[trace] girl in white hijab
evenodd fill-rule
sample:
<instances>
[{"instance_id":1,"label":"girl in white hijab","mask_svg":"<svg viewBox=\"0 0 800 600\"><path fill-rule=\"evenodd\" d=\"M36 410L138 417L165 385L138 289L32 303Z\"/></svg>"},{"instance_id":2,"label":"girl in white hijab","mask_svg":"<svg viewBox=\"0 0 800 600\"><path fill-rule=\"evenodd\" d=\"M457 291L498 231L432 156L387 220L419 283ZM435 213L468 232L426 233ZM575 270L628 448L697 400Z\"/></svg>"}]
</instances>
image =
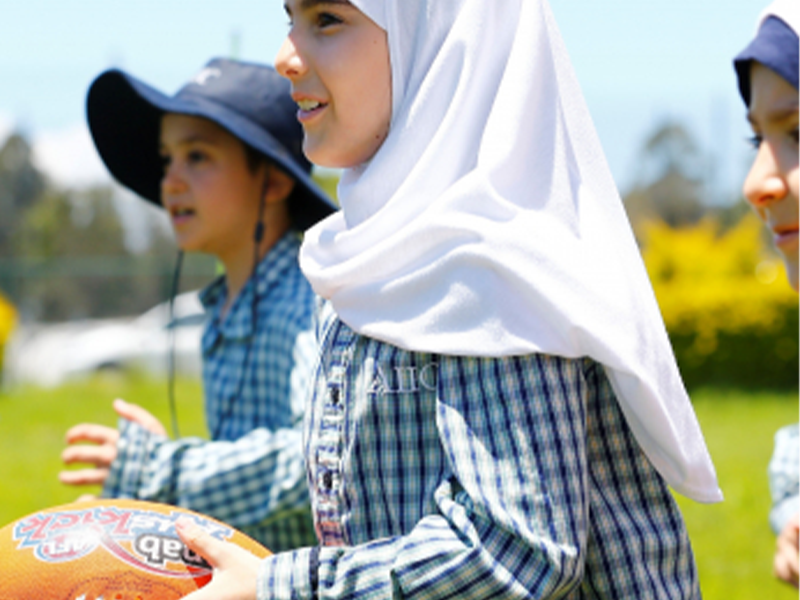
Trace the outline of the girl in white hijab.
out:
<instances>
[{"instance_id":1,"label":"girl in white hijab","mask_svg":"<svg viewBox=\"0 0 800 600\"><path fill-rule=\"evenodd\" d=\"M321 325L322 354L306 415L306 459L320 547L276 555L262 563L191 528L182 529L184 539L218 568L214 583L193 598L301 598L699 598L699 586L686 530L667 486L704 503L722 499L712 464L683 385L640 257L552 15L545 0L285 0L292 26L275 67L291 81L305 133L305 153L316 164L345 169L339 192L342 209L308 232L300 255L303 271L331 309Z\"/></svg>"}]
</instances>

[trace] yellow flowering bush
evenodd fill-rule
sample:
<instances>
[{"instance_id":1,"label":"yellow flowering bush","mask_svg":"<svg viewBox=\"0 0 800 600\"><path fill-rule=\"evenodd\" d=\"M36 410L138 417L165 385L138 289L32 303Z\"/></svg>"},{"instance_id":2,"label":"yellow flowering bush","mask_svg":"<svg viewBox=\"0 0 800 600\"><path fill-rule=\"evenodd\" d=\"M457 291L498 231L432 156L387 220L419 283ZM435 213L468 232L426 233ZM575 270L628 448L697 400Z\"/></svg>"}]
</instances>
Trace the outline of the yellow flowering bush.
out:
<instances>
[{"instance_id":1,"label":"yellow flowering bush","mask_svg":"<svg viewBox=\"0 0 800 600\"><path fill-rule=\"evenodd\" d=\"M643 257L684 377L688 385L721 384L778 387L796 386L798 377L798 297L788 284L782 262L764 241L763 226L755 215L749 214L734 227L723 233L715 220L708 218L691 227L673 229L661 222L650 222L643 226Z\"/></svg>"},{"instance_id":2,"label":"yellow flowering bush","mask_svg":"<svg viewBox=\"0 0 800 600\"><path fill-rule=\"evenodd\" d=\"M17 313L11 302L0 293L0 381L2 378L2 372L4 349L6 343L10 337L17 320Z\"/></svg>"}]
</instances>

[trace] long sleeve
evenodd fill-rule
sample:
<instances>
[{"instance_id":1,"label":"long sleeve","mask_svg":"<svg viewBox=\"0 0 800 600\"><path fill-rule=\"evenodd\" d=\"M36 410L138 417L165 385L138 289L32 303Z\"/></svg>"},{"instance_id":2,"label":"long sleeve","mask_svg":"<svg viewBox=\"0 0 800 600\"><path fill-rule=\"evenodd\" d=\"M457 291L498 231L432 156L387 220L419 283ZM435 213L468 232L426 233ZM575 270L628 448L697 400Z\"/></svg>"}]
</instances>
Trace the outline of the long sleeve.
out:
<instances>
[{"instance_id":1,"label":"long sleeve","mask_svg":"<svg viewBox=\"0 0 800 600\"><path fill-rule=\"evenodd\" d=\"M114 463L103 491L105 497L135 498L184 506L224 521L278 550L301 546L314 539L310 516L301 441L302 432L297 429L283 429L275 431L259 428L236 440L211 442L197 438L185 438L175 441L151 434L136 424L121 419L120 424L121 437L118 446L118 459Z\"/></svg>"},{"instance_id":2,"label":"long sleeve","mask_svg":"<svg viewBox=\"0 0 800 600\"><path fill-rule=\"evenodd\" d=\"M794 424L780 429L775 435L774 450L768 468L769 482L772 499L772 507L770 513L770 523L773 530L776 534L781 532L790 518L800 512L800 491L798 482L800 481L800 446L798 430L798 425Z\"/></svg>"},{"instance_id":3,"label":"long sleeve","mask_svg":"<svg viewBox=\"0 0 800 600\"><path fill-rule=\"evenodd\" d=\"M318 567L312 572L313 552L305 550L265 560L259 579L259 599L312 597L311 582L317 578L317 598L494 599L567 598L692 598L699 594L690 549L678 514L665 485L646 460L627 429L601 368L579 361L536 355L503 359L484 359L411 355L380 345L373 353L357 344L341 353L343 364L327 363L325 387L317 386L307 442L315 519L324 545L318 550ZM607 439L590 445L590 428L602 427ZM336 446L335 427L341 430L341 454L330 457ZM364 365L367 371L345 377L350 365ZM592 506L601 497L593 523Z\"/></svg>"},{"instance_id":4,"label":"long sleeve","mask_svg":"<svg viewBox=\"0 0 800 600\"><path fill-rule=\"evenodd\" d=\"M117 460L113 464L104 492L105 496L138 498L175 504L216 517L240 529L275 552L316 543L310 509L302 442L303 415L309 382L319 352L312 320L315 299L297 265L298 242L293 235L284 236L259 266L256 297L252 280L237 298L224 320L218 316L226 295L223 279L211 285L201 296L211 316L203 340L205 409L212 442L190 437L173 441L150 434L131 422L121 421ZM253 301L259 314L254 318Z\"/></svg>"}]
</instances>

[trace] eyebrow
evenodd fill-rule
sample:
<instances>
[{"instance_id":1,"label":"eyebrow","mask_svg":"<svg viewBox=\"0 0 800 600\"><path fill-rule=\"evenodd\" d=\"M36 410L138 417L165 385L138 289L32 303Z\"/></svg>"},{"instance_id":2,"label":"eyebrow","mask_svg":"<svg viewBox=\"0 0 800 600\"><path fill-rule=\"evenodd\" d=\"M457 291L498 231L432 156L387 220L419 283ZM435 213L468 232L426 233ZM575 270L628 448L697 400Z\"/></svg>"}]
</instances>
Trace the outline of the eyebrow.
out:
<instances>
[{"instance_id":1,"label":"eyebrow","mask_svg":"<svg viewBox=\"0 0 800 600\"><path fill-rule=\"evenodd\" d=\"M316 7L320 5L351 5L351 2L348 0L301 0L300 5L300 10L308 10Z\"/></svg>"},{"instance_id":2,"label":"eyebrow","mask_svg":"<svg viewBox=\"0 0 800 600\"><path fill-rule=\"evenodd\" d=\"M203 134L191 134L191 135L175 140L173 145L176 146L187 145L197 143L214 144L215 140L210 136ZM159 150L165 150L168 145L160 141L159 144Z\"/></svg>"},{"instance_id":3,"label":"eyebrow","mask_svg":"<svg viewBox=\"0 0 800 600\"><path fill-rule=\"evenodd\" d=\"M797 102L794 102L790 105L777 108L766 113L765 117L768 122L780 122L797 115L799 106ZM756 124L756 119L752 112L748 110L747 115L747 120L752 124Z\"/></svg>"}]
</instances>

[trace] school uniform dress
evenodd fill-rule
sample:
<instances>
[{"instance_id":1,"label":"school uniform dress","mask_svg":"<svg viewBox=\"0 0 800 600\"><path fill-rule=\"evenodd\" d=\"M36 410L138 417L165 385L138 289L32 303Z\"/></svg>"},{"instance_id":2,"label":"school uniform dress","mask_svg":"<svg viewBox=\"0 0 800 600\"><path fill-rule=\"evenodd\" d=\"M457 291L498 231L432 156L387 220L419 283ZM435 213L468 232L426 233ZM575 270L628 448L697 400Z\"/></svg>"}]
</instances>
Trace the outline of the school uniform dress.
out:
<instances>
[{"instance_id":1,"label":"school uniform dress","mask_svg":"<svg viewBox=\"0 0 800 600\"><path fill-rule=\"evenodd\" d=\"M219 316L228 294L224 278L218 279L202 292L201 299L209 316L202 342L206 419L214 443L197 438L182 438L175 441L150 433L131 421L121 420L118 453L103 490L103 497L135 498L179 505L213 516L245 532L274 551L316 544L310 513L301 440L303 403L318 350L313 329L314 295L298 267L299 239L291 232L282 238L258 265L255 280L257 288L256 322L252 319L253 278L247 284L223 319Z\"/></svg>"},{"instance_id":2,"label":"school uniform dress","mask_svg":"<svg viewBox=\"0 0 800 600\"><path fill-rule=\"evenodd\" d=\"M686 600L700 597L694 559L682 519L667 485L701 502L721 500L714 468L679 373L644 266L550 9L544 0L492 2L478 0L350 0L353 5L385 32L391 73L391 121L379 148L363 163L344 169L336 192L341 209L306 231L299 264L317 294L329 302L335 315L324 319L321 355L306 413L305 448L315 523L321 546L268 557L262 564L257 585L259 599L529 599Z\"/></svg>"},{"instance_id":3,"label":"school uniform dress","mask_svg":"<svg viewBox=\"0 0 800 600\"><path fill-rule=\"evenodd\" d=\"M259 575L259 598L457 598L461 599L548 598L631 600L700 598L697 573L684 524L668 487L646 458L627 425L602 366L590 359L569 359L539 354L498 358L458 357L410 352L356 333L332 316L323 327L323 360L318 368L307 415L305 443L314 516L322 548L300 550L267 558Z\"/></svg>"}]
</instances>

